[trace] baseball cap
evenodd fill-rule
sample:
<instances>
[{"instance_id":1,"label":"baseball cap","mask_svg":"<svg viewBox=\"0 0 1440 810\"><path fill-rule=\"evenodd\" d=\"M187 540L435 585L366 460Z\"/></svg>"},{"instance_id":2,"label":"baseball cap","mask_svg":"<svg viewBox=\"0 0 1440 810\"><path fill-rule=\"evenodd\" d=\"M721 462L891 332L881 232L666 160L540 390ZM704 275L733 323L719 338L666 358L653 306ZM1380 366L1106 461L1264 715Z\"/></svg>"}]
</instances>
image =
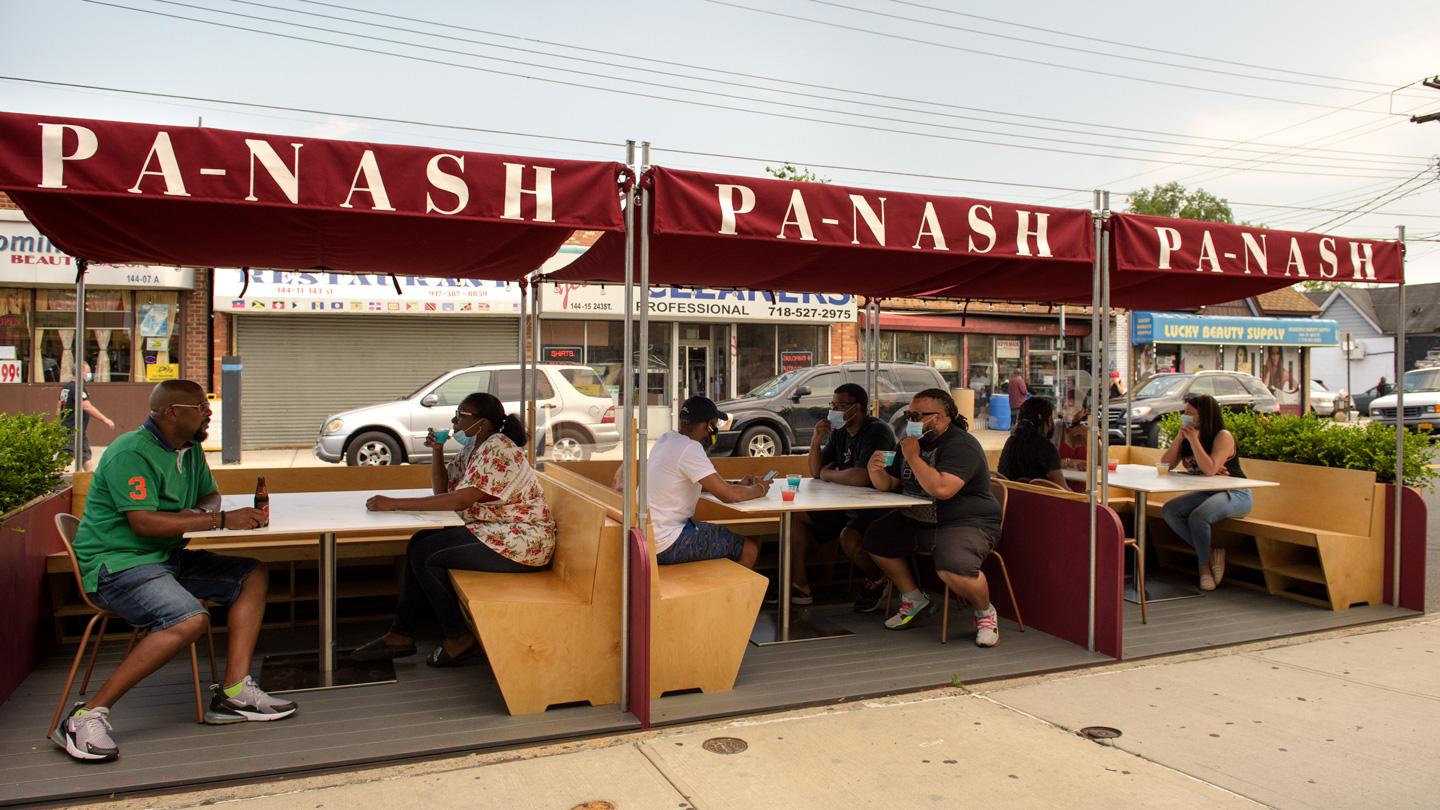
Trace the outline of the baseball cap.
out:
<instances>
[{"instance_id":1,"label":"baseball cap","mask_svg":"<svg viewBox=\"0 0 1440 810\"><path fill-rule=\"evenodd\" d=\"M692 396L684 402L680 410L680 417L685 421L690 423L707 422L712 419L719 419L723 420L728 418L727 414L720 411L712 400L703 396Z\"/></svg>"},{"instance_id":2,"label":"baseball cap","mask_svg":"<svg viewBox=\"0 0 1440 810\"><path fill-rule=\"evenodd\" d=\"M1111 379L1119 379L1121 375L1119 371L1111 371L1109 375Z\"/></svg>"}]
</instances>

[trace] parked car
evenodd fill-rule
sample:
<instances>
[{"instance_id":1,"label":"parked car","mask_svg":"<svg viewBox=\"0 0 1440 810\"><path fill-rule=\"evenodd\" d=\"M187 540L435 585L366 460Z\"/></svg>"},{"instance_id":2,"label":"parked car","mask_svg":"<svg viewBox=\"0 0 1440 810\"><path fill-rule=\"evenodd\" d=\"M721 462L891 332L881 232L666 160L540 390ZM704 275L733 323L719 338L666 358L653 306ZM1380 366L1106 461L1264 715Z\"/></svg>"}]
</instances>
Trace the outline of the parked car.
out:
<instances>
[{"instance_id":1,"label":"parked car","mask_svg":"<svg viewBox=\"0 0 1440 810\"><path fill-rule=\"evenodd\" d=\"M1403 390L1405 395L1403 421L1407 428L1423 432L1434 432L1440 425L1440 368L1425 368L1405 372L1403 379ZM1369 406L1369 416L1373 421L1392 425L1396 424L1397 397L1394 393L1374 399Z\"/></svg>"},{"instance_id":2,"label":"parked car","mask_svg":"<svg viewBox=\"0 0 1440 810\"><path fill-rule=\"evenodd\" d=\"M1335 415L1339 398L1337 393L1328 390L1320 380L1312 380L1310 391L1310 406L1311 412L1320 417L1326 417Z\"/></svg>"},{"instance_id":3,"label":"parked car","mask_svg":"<svg viewBox=\"0 0 1440 810\"><path fill-rule=\"evenodd\" d=\"M1269 413L1279 412L1278 401L1259 379L1247 373L1217 370L1188 373L1168 373L1155 375L1142 382L1135 390L1130 407L1131 444L1158 447L1159 421L1165 414L1182 411L1186 396L1201 394L1213 395L1224 410ZM1123 402L1117 405L1112 401L1109 413L1110 430L1109 434L1111 443L1125 443L1126 406Z\"/></svg>"},{"instance_id":4,"label":"parked car","mask_svg":"<svg viewBox=\"0 0 1440 810\"><path fill-rule=\"evenodd\" d=\"M1377 385L1359 393L1351 394L1351 400L1355 409L1361 416L1369 416L1371 403L1380 396Z\"/></svg>"},{"instance_id":5,"label":"parked car","mask_svg":"<svg viewBox=\"0 0 1440 810\"><path fill-rule=\"evenodd\" d=\"M825 418L835 389L844 382L866 385L866 367L862 362L808 367L785 372L755 387L743 397L717 404L731 419L719 435L710 455L732 455L763 457L807 451L816 424ZM879 402L879 414L899 435L903 430L903 415L915 393L930 388L950 389L940 372L925 364L886 362L880 364L876 391L869 391L871 400Z\"/></svg>"},{"instance_id":6,"label":"parked car","mask_svg":"<svg viewBox=\"0 0 1440 810\"><path fill-rule=\"evenodd\" d=\"M353 465L388 465L428 460L429 452L423 445L429 429L448 429L456 407L470 393L487 391L500 399L508 412L519 412L521 372L518 364L467 367L447 372L397 400L354 409L330 416L322 424L313 452L323 461ZM603 452L619 445L614 403L599 376L588 365L538 365L537 454L545 454L548 440L549 457L556 460L586 460L592 451ZM447 453L457 453L460 447L453 438L446 443Z\"/></svg>"}]
</instances>

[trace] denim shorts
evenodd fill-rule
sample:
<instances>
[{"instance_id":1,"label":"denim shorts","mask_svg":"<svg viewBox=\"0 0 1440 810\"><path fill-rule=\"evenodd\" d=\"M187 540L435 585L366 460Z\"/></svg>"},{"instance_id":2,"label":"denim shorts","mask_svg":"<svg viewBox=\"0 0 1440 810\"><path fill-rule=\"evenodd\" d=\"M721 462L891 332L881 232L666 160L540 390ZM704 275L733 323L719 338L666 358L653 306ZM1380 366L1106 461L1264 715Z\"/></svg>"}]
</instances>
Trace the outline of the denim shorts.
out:
<instances>
[{"instance_id":1,"label":"denim shorts","mask_svg":"<svg viewBox=\"0 0 1440 810\"><path fill-rule=\"evenodd\" d=\"M236 599L243 583L260 563L255 559L224 556L201 550L176 549L163 562L143 564L112 574L102 565L99 573L98 588L95 598L97 605L118 615L134 628L144 630L164 630L196 615L207 613L203 600L229 605Z\"/></svg>"},{"instance_id":2,"label":"denim shorts","mask_svg":"<svg viewBox=\"0 0 1440 810\"><path fill-rule=\"evenodd\" d=\"M671 546L656 556L657 564L666 565L723 558L739 561L744 547L744 538L723 526L691 519L686 522L680 534Z\"/></svg>"}]
</instances>

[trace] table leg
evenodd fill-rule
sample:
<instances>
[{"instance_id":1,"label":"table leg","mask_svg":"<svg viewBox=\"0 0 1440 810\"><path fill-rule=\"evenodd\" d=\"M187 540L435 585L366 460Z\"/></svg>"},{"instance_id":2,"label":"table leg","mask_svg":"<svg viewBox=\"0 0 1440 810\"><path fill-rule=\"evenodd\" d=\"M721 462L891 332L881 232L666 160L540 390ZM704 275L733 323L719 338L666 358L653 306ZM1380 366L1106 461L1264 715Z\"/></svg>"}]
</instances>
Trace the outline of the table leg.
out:
<instances>
[{"instance_id":1,"label":"table leg","mask_svg":"<svg viewBox=\"0 0 1440 810\"><path fill-rule=\"evenodd\" d=\"M790 641L791 607L791 527L792 513L787 512L782 515L779 527L779 575L778 579L780 615L780 641Z\"/></svg>"},{"instance_id":2,"label":"table leg","mask_svg":"<svg viewBox=\"0 0 1440 810\"><path fill-rule=\"evenodd\" d=\"M1200 595L1198 589L1180 584L1166 578L1162 575L1157 576L1158 571L1147 572L1146 583L1146 601L1149 603L1196 597ZM1143 560L1147 547L1147 527L1148 519L1147 492L1136 490L1135 531L1139 558ZM1124 599L1138 605L1138 567L1136 576L1132 578L1132 584L1125 587Z\"/></svg>"},{"instance_id":3,"label":"table leg","mask_svg":"<svg viewBox=\"0 0 1440 810\"><path fill-rule=\"evenodd\" d=\"M806 611L797 617L792 615L791 592L792 570L792 512L783 512L780 519L778 541L778 610L773 613L762 608L751 636L751 643L761 646L849 636L854 633L833 622L813 617Z\"/></svg>"},{"instance_id":4,"label":"table leg","mask_svg":"<svg viewBox=\"0 0 1440 810\"><path fill-rule=\"evenodd\" d=\"M261 682L271 693L318 690L396 682L393 661L357 662L342 654L337 656L335 646L337 591L337 553L335 532L328 532L320 534L317 579L319 623L319 648L316 652L294 653L266 656L262 662Z\"/></svg>"}]
</instances>

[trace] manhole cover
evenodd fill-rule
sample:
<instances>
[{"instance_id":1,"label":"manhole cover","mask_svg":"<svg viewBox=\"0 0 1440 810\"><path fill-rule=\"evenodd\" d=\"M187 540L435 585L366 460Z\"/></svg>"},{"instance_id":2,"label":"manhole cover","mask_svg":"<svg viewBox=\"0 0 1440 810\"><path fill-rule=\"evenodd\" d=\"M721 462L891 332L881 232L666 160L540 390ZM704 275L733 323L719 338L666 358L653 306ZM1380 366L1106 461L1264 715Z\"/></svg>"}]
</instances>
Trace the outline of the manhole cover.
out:
<instances>
[{"instance_id":1,"label":"manhole cover","mask_svg":"<svg viewBox=\"0 0 1440 810\"><path fill-rule=\"evenodd\" d=\"M718 737L708 739L701 745L704 749L713 753L728 755L741 753L748 749L748 743L741 739L732 737Z\"/></svg>"},{"instance_id":2,"label":"manhole cover","mask_svg":"<svg viewBox=\"0 0 1440 810\"><path fill-rule=\"evenodd\" d=\"M1079 732L1080 735L1093 740L1103 740L1114 739L1122 736L1122 732L1118 729L1112 727L1096 726L1081 728Z\"/></svg>"},{"instance_id":3,"label":"manhole cover","mask_svg":"<svg viewBox=\"0 0 1440 810\"><path fill-rule=\"evenodd\" d=\"M586 802L575 806L572 810L615 810L616 806L611 802L603 800L595 800Z\"/></svg>"}]
</instances>

